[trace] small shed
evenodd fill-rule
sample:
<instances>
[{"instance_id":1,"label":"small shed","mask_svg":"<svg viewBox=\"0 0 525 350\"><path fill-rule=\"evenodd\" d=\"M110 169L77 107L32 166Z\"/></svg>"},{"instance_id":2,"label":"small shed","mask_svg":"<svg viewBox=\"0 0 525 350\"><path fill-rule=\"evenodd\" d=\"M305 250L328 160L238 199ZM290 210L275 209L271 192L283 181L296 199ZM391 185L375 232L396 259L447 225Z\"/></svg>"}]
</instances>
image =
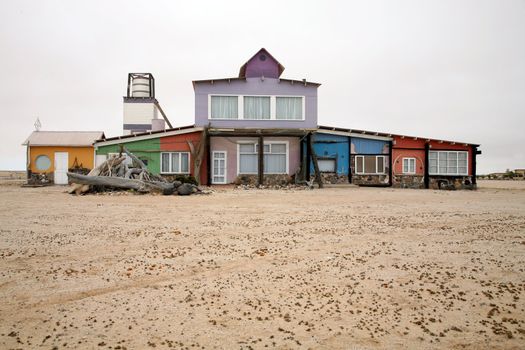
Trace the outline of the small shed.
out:
<instances>
[{"instance_id":1,"label":"small shed","mask_svg":"<svg viewBox=\"0 0 525 350\"><path fill-rule=\"evenodd\" d=\"M27 147L27 163L28 183L58 184L63 185L68 183L67 172L70 171L85 173L89 172L94 166L94 162L95 154L93 145L96 140L104 137L103 131L34 131L26 140L23 144Z\"/></svg>"}]
</instances>

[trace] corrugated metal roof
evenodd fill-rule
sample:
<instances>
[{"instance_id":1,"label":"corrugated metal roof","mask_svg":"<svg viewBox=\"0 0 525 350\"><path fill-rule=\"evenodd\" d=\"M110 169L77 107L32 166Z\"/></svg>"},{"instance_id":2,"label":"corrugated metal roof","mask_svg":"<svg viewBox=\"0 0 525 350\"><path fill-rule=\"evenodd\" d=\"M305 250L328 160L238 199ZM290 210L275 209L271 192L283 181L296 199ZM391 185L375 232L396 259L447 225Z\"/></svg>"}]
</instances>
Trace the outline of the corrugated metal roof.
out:
<instances>
[{"instance_id":1,"label":"corrugated metal roof","mask_svg":"<svg viewBox=\"0 0 525 350\"><path fill-rule=\"evenodd\" d=\"M22 145L39 146L92 146L95 141L104 137L104 133L101 131L33 131L31 135L26 140Z\"/></svg>"},{"instance_id":2,"label":"corrugated metal roof","mask_svg":"<svg viewBox=\"0 0 525 350\"><path fill-rule=\"evenodd\" d=\"M352 133L361 134L365 136L367 135L385 137L391 138L394 137L402 137L418 139L422 139L430 141L446 142L451 143L466 144L464 145L479 146L481 145L471 143L456 141L442 140L433 138L419 137L405 135L380 132L366 131L365 130L349 129L335 127L325 126L318 126L319 130L334 131L339 131L348 133Z\"/></svg>"}]
</instances>

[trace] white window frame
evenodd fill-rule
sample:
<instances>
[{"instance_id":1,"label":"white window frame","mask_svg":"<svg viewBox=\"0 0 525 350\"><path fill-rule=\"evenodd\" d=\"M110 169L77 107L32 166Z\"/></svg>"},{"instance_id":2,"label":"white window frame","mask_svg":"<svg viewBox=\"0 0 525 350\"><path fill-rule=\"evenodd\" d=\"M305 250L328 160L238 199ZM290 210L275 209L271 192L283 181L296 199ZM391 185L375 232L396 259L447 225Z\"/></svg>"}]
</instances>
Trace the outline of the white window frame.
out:
<instances>
[{"instance_id":1,"label":"white window frame","mask_svg":"<svg viewBox=\"0 0 525 350\"><path fill-rule=\"evenodd\" d=\"M429 175L450 176L468 176L469 168L469 151L439 150L430 150L429 153L436 153L437 159L436 158L437 164L437 172L430 172L430 155L429 158L429 164L425 165L429 168ZM447 153L447 162L449 158L448 154L455 153L456 155L456 173L448 173L448 163L446 167L447 169L447 173L440 173L439 154L441 153ZM465 169L466 169L465 173L459 173L459 156L460 152L466 154L466 164Z\"/></svg>"},{"instance_id":2,"label":"white window frame","mask_svg":"<svg viewBox=\"0 0 525 350\"><path fill-rule=\"evenodd\" d=\"M416 174L416 165L417 163L416 158L412 157L404 157L402 160L402 173L405 174ZM407 165L408 170L409 171L405 172L405 161L409 162L408 163L408 167ZM413 171L410 171L410 163L413 162Z\"/></svg>"},{"instance_id":3,"label":"white window frame","mask_svg":"<svg viewBox=\"0 0 525 350\"><path fill-rule=\"evenodd\" d=\"M386 156L384 155L375 155L375 172L373 173L366 173L365 170L365 165L364 158L367 157L374 156L372 155L368 155L364 154L366 155L356 155L354 161L355 170L355 174L364 175L382 175L386 174ZM379 173L377 167L378 158L383 158L383 172ZM363 171L358 173L358 169L357 164L358 158L362 158L363 160Z\"/></svg>"},{"instance_id":4,"label":"white window frame","mask_svg":"<svg viewBox=\"0 0 525 350\"><path fill-rule=\"evenodd\" d=\"M160 155L160 173L163 174L180 174L187 175L191 174L191 156L190 152L180 151L169 151L167 152L161 152ZM162 171L162 155L165 154L169 154L169 163L168 167L170 171L172 168L172 158L171 154L175 154L173 153L178 153L179 155L179 169L183 168L182 167L182 159L181 154L187 154L188 156L188 171L186 172L170 172L172 171L166 172Z\"/></svg>"},{"instance_id":5,"label":"white window frame","mask_svg":"<svg viewBox=\"0 0 525 350\"><path fill-rule=\"evenodd\" d=\"M259 172L243 173L240 172L240 144L255 144L255 150L257 157L258 155L258 141L242 140L237 142L237 175L255 175ZM286 168L285 172L281 173L269 173L265 171L263 175L266 175L289 174L289 141L281 141L264 141L264 145L268 145L277 144L285 144L286 148L285 158Z\"/></svg>"},{"instance_id":6,"label":"white window frame","mask_svg":"<svg viewBox=\"0 0 525 350\"><path fill-rule=\"evenodd\" d=\"M282 121L296 121L298 122L305 121L305 96L293 95L279 95L257 94L244 94L240 95L234 94L208 94L208 120L222 120L233 121L237 120L254 121L268 121L270 120L279 122ZM227 118L211 118L211 100L212 96L221 96L238 97L238 115L237 119ZM270 97L270 119L244 119L244 97ZM293 97L302 99L302 119L276 119L276 97Z\"/></svg>"},{"instance_id":7,"label":"white window frame","mask_svg":"<svg viewBox=\"0 0 525 350\"><path fill-rule=\"evenodd\" d=\"M211 176L212 184L227 184L227 174L228 170L227 161L228 156L227 155L227 151L219 150L215 150L217 151L212 151L211 174L213 175ZM215 157L215 153L224 153L224 161L225 167L224 172L225 170L224 177L224 181L222 182L218 182L214 181L214 176L215 178L214 171L215 168L214 163Z\"/></svg>"}]
</instances>

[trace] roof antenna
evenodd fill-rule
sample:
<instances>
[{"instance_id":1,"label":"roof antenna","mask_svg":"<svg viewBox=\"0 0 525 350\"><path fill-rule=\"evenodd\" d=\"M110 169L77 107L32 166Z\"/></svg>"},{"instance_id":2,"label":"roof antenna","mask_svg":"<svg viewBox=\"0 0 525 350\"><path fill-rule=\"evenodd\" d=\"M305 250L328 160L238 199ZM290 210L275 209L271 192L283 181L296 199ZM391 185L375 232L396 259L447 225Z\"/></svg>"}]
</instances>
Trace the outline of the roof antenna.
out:
<instances>
[{"instance_id":1,"label":"roof antenna","mask_svg":"<svg viewBox=\"0 0 525 350\"><path fill-rule=\"evenodd\" d=\"M37 118L34 124L35 130L36 131L40 131L40 130L42 126L42 125L38 117Z\"/></svg>"}]
</instances>

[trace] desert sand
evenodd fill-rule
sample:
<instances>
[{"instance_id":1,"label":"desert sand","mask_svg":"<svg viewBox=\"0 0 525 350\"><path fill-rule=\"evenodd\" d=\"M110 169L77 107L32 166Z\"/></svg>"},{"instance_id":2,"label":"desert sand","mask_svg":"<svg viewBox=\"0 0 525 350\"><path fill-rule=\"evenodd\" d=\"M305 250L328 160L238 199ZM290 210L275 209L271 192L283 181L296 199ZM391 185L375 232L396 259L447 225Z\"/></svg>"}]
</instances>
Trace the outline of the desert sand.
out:
<instances>
[{"instance_id":1,"label":"desert sand","mask_svg":"<svg viewBox=\"0 0 525 350\"><path fill-rule=\"evenodd\" d=\"M525 346L525 181L511 186L481 182L479 191L449 191L355 188L312 190L251 190L217 189L214 194L185 197L144 195L90 195L79 197L66 194L63 187L31 188L0 186L0 348L84 348L139 349L150 348L229 349L521 349Z\"/></svg>"}]
</instances>

